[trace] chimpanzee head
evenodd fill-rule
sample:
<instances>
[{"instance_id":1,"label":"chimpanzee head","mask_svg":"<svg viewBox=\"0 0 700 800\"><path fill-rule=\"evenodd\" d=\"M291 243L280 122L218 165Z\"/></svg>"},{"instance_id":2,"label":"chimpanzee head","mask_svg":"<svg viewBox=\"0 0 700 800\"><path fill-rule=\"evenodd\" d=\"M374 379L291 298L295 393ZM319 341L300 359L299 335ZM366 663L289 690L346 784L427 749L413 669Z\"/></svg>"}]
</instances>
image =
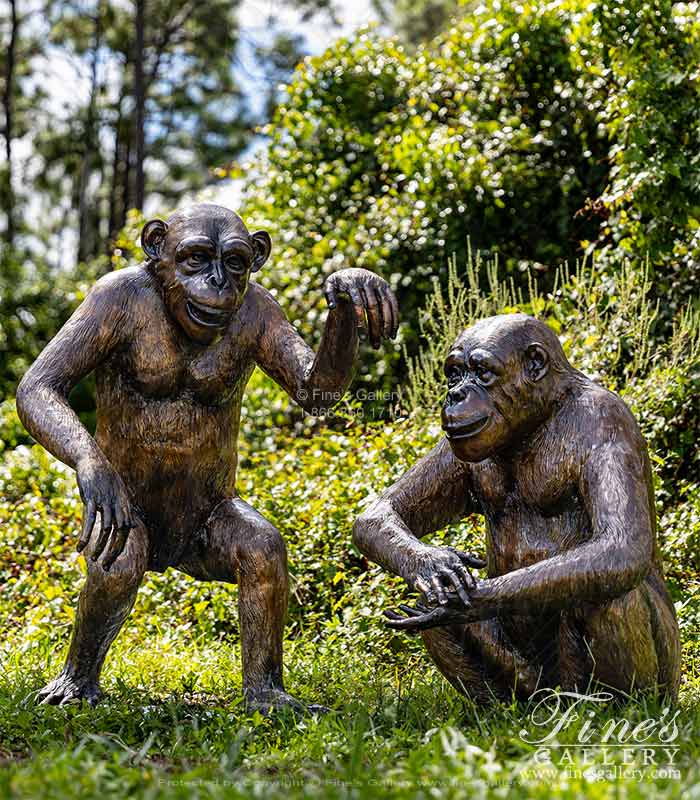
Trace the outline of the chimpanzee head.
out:
<instances>
[{"instance_id":1,"label":"chimpanzee head","mask_svg":"<svg viewBox=\"0 0 700 800\"><path fill-rule=\"evenodd\" d=\"M466 462L479 462L518 442L542 423L551 413L553 404L564 388L565 376L575 373L566 358L558 338L546 324L522 313L484 318L461 333L449 351L444 368L448 383L448 391L442 413L442 425L456 458Z\"/></svg>"},{"instance_id":2,"label":"chimpanzee head","mask_svg":"<svg viewBox=\"0 0 700 800\"><path fill-rule=\"evenodd\" d=\"M271 249L270 237L264 230L250 234L240 217L228 209L212 204L198 204L174 213L166 222L156 219L149 221L143 228L141 239L151 269L161 281L165 303L170 314L189 338L201 344L208 344L221 335L243 302L251 273L259 270L267 259Z\"/></svg>"}]
</instances>

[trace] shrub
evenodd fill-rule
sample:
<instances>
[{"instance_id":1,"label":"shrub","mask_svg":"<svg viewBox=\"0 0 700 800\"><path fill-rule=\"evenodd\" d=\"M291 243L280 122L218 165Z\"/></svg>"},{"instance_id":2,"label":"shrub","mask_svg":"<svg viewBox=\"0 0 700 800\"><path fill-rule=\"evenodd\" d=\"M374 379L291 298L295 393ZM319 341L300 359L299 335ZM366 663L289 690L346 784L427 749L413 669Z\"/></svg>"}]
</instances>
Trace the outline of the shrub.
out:
<instances>
[{"instance_id":1,"label":"shrub","mask_svg":"<svg viewBox=\"0 0 700 800\"><path fill-rule=\"evenodd\" d=\"M575 3L558 2L545 5L494 3L460 21L434 41L409 54L395 41L367 32L351 42L342 40L322 56L306 60L298 69L267 131L272 140L263 160L247 176L243 215L271 229L277 266L263 277L307 332L317 333L323 276L345 265L365 266L384 274L398 291L405 321L404 335L412 339L411 322L432 287L432 277L438 274L445 283L449 254L464 260L469 235L476 248L500 252L505 270L518 276L525 263L553 274L552 265L577 253L578 239L592 237L598 226L575 214L589 197L597 197L605 185L607 142L597 117L603 102L603 79L587 76L577 52Z\"/></svg>"},{"instance_id":2,"label":"shrub","mask_svg":"<svg viewBox=\"0 0 700 800\"><path fill-rule=\"evenodd\" d=\"M600 115L611 141L609 183L599 202L606 220L597 241L592 244L608 268L614 270L627 258L648 255L654 270L656 296L663 298L662 312L668 321L700 290L700 139L697 134L697 112L700 101L700 20L697 3L676 3L669 0L633 0L623 3L606 1L592 4L587 20L591 64L605 83L607 99Z\"/></svg>"},{"instance_id":3,"label":"shrub","mask_svg":"<svg viewBox=\"0 0 700 800\"><path fill-rule=\"evenodd\" d=\"M70 315L84 295L94 274L86 269L79 271L54 272L47 266L39 263L32 266L3 262L0 266L0 359L0 401L11 398L21 377L45 345Z\"/></svg>"},{"instance_id":4,"label":"shrub","mask_svg":"<svg viewBox=\"0 0 700 800\"><path fill-rule=\"evenodd\" d=\"M480 317L519 310L546 320L558 334L568 357L577 368L623 397L632 409L647 440L661 480L661 497L672 494L673 483L681 479L700 481L700 457L696 447L700 416L697 399L700 388L700 314L687 308L676 319L667 342L655 345L654 329L664 323L659 318L658 305L651 297L652 285L646 273L626 265L615 275L599 273L593 262L583 264L572 274L566 267L559 269L552 293L540 294L533 280L526 291L517 288L511 280L499 280L497 261L482 261L478 255L468 261L462 278L453 261L446 290L437 283L419 320L421 351L408 361L408 383L404 391L407 407L417 415L434 414L444 393L443 358L458 332ZM479 275L487 274L489 290L480 290Z\"/></svg>"}]
</instances>

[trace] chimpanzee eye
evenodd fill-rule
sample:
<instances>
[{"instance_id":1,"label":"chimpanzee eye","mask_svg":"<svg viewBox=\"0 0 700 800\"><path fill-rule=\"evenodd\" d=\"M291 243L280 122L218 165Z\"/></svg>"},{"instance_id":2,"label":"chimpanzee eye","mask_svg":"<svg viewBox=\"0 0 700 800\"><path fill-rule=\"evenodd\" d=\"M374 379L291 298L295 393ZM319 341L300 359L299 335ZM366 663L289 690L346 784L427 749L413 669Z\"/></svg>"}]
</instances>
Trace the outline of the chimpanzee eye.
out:
<instances>
[{"instance_id":1,"label":"chimpanzee eye","mask_svg":"<svg viewBox=\"0 0 700 800\"><path fill-rule=\"evenodd\" d=\"M495 377L494 373L492 373L487 367L479 365L475 369L475 374L478 380L482 383L487 384L491 382Z\"/></svg>"},{"instance_id":2,"label":"chimpanzee eye","mask_svg":"<svg viewBox=\"0 0 700 800\"><path fill-rule=\"evenodd\" d=\"M245 272L246 266L242 259L238 256L232 256L227 258L225 262L226 268L231 271L237 273L241 273Z\"/></svg>"},{"instance_id":3,"label":"chimpanzee eye","mask_svg":"<svg viewBox=\"0 0 700 800\"><path fill-rule=\"evenodd\" d=\"M194 267L201 267L205 262L205 258L203 254L195 252L190 255L188 259L189 264Z\"/></svg>"},{"instance_id":4,"label":"chimpanzee eye","mask_svg":"<svg viewBox=\"0 0 700 800\"><path fill-rule=\"evenodd\" d=\"M461 370L457 366L453 366L448 369L446 373L447 381L449 386L454 386L460 381L461 377Z\"/></svg>"}]
</instances>

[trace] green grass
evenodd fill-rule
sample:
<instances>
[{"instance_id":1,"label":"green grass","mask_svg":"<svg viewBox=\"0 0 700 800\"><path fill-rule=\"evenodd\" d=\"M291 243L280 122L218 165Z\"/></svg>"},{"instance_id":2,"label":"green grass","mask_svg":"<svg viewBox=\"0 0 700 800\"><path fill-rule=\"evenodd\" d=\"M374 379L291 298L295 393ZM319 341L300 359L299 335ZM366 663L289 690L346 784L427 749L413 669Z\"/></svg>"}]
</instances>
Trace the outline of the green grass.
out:
<instances>
[{"instance_id":1,"label":"green grass","mask_svg":"<svg viewBox=\"0 0 700 800\"><path fill-rule=\"evenodd\" d=\"M307 437L247 465L240 482L248 499L280 527L289 545L292 586L285 659L287 688L303 700L319 702L336 711L322 719L246 716L240 704L241 675L235 587L197 582L172 571L150 576L141 588L134 612L109 654L102 681L108 697L100 707L36 707L30 696L60 670L69 638L73 611L86 566L74 549L81 508L73 475L38 448L18 448L0 458L0 797L57 800L72 798L306 798L621 797L700 797L700 594L696 566L700 523L700 493L675 491L676 505L662 518L661 537L670 585L678 606L684 650L673 774L662 768L669 759L661 752L658 769L642 764L643 752L637 748L629 765L621 748L575 748L582 724L629 720L630 727L662 715L661 702L636 695L627 706L586 704L570 727L558 733L553 766L539 763L542 751L528 742L544 735L532 718L534 704L513 702L479 706L461 699L440 677L418 641L390 633L379 621L380 609L399 600L403 588L376 568L368 570L350 544L349 527L369 487L388 485L427 445L406 424ZM483 532L469 521L433 538L468 548L482 548ZM606 752L614 764L603 765Z\"/></svg>"},{"instance_id":2,"label":"green grass","mask_svg":"<svg viewBox=\"0 0 700 800\"><path fill-rule=\"evenodd\" d=\"M285 717L270 719L246 715L241 708L239 647L236 641L197 639L176 630L177 608L172 607L173 630L143 638L137 627L127 628L110 653L103 683L109 697L97 709L79 705L67 708L36 707L30 695L60 668L63 653L46 637L18 639L6 648L0 667L0 797L36 798L109 797L179 798L258 797L286 798L524 796L543 797L679 797L700 782L700 687L686 675L679 710L674 774L667 777L650 766L637 776L638 760L601 780L590 773L591 765L602 769L602 748L594 751L589 764L581 747L570 747L571 762L552 766L538 764L537 748L521 738L522 729L531 740L544 734L530 717L534 704L511 702L479 707L460 698L439 676L417 644L399 653L355 647L351 630L319 637L306 632L289 641L286 654L288 688L298 696L326 704L336 710L322 719ZM631 727L644 719L659 717L664 708L658 700L641 698L624 705L586 705L577 721L557 736L560 744L573 743L589 710L598 729L608 720L630 720ZM608 751L619 766L624 758L621 750Z\"/></svg>"}]
</instances>

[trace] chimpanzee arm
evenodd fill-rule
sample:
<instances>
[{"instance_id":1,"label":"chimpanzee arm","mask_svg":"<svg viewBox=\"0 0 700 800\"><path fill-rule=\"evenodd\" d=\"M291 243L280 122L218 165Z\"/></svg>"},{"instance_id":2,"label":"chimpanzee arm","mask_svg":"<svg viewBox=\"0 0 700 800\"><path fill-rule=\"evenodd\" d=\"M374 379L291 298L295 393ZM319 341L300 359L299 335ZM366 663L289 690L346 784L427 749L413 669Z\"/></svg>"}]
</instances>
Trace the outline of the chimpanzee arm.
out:
<instances>
[{"instance_id":1,"label":"chimpanzee arm","mask_svg":"<svg viewBox=\"0 0 700 800\"><path fill-rule=\"evenodd\" d=\"M37 441L59 459L76 470L79 490L85 507L82 528L77 546L79 551L84 550L94 533L93 561L104 551L103 568L107 571L123 550L134 522L127 488L93 438L84 427L68 403L68 396L72 388L123 343L130 328L127 309L130 293L125 287L124 273L113 273L99 280L86 299L40 355L21 381L17 394L17 410L22 422ZM98 532L94 532L98 512L101 520Z\"/></svg>"},{"instance_id":2,"label":"chimpanzee arm","mask_svg":"<svg viewBox=\"0 0 700 800\"><path fill-rule=\"evenodd\" d=\"M84 301L39 356L24 376L17 390L17 410L22 422L35 439L56 457L74 469L81 458L89 457L104 458L96 442L82 424L68 403L68 396L73 387L86 376L120 344L128 327L125 323L126 313L121 297L117 274L109 274L96 283Z\"/></svg>"},{"instance_id":3,"label":"chimpanzee arm","mask_svg":"<svg viewBox=\"0 0 700 800\"><path fill-rule=\"evenodd\" d=\"M269 294L260 288L263 331L257 346L257 364L278 383L306 410L313 413L322 413L336 404L342 397L351 382L358 351L358 332L368 331L374 345L379 346L381 338L395 335L399 317L395 299L386 282L373 273L358 269L347 269L333 274L326 283L326 296L330 305L324 332L316 354L309 348L286 318L281 308Z\"/></svg>"},{"instance_id":4,"label":"chimpanzee arm","mask_svg":"<svg viewBox=\"0 0 700 800\"><path fill-rule=\"evenodd\" d=\"M432 594L430 587L434 578L445 570L460 573L460 561L466 566L484 566L483 562L449 548L431 546L421 542L420 538L460 519L476 509L470 488L469 465L458 462L445 438L434 449L418 462L357 519L353 531L354 543L367 557L389 571L402 577L411 585L428 595ZM440 581L443 588L454 585L454 581ZM440 591L436 585L432 586L439 599Z\"/></svg>"},{"instance_id":5,"label":"chimpanzee arm","mask_svg":"<svg viewBox=\"0 0 700 800\"><path fill-rule=\"evenodd\" d=\"M592 535L588 541L550 558L492 579L482 581L470 597L477 617L485 618L501 611L522 612L561 608L584 601L598 604L622 595L637 586L644 578L653 563L653 521L650 496L650 477L647 459L640 447L623 440L601 444L591 451L582 468L578 488L591 523Z\"/></svg>"}]
</instances>

